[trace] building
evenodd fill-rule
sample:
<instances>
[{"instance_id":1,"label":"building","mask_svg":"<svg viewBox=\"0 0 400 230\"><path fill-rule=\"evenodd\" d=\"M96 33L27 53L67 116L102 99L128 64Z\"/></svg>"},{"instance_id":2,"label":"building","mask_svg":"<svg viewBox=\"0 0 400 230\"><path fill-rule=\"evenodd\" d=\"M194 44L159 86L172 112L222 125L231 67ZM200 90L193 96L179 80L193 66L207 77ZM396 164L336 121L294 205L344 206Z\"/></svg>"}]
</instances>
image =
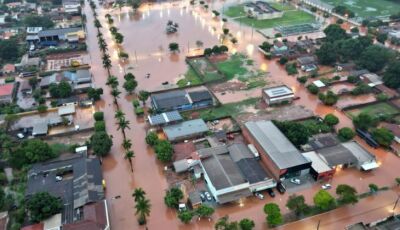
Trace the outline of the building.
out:
<instances>
[{"instance_id":1,"label":"building","mask_svg":"<svg viewBox=\"0 0 400 230\"><path fill-rule=\"evenodd\" d=\"M205 122L201 119L193 119L195 120L190 120L186 121L176 124L163 127L163 131L169 141L174 142L192 138L199 137L203 135L207 132L209 131L208 127Z\"/></svg>"},{"instance_id":2,"label":"building","mask_svg":"<svg viewBox=\"0 0 400 230\"><path fill-rule=\"evenodd\" d=\"M3 69L3 73L10 74L10 73L14 73L16 72L16 68L15 65L11 64L6 64L5 66L4 64L2 71Z\"/></svg>"},{"instance_id":3,"label":"building","mask_svg":"<svg viewBox=\"0 0 400 230\"><path fill-rule=\"evenodd\" d=\"M74 72L70 71L66 71L55 73L49 76L43 77L40 82L39 86L43 89L47 88L52 84L58 84L62 81L66 81L70 83L72 86L75 92L84 92L88 89L92 87L92 77L90 71L87 69L79 69Z\"/></svg>"},{"instance_id":4,"label":"building","mask_svg":"<svg viewBox=\"0 0 400 230\"><path fill-rule=\"evenodd\" d=\"M36 42L40 40L38 34L39 32L43 30L43 28L41 27L27 27L26 32L26 41L28 42L32 42L32 43Z\"/></svg>"},{"instance_id":5,"label":"building","mask_svg":"<svg viewBox=\"0 0 400 230\"><path fill-rule=\"evenodd\" d=\"M29 82L28 80L24 80L20 82L20 87L19 87L21 92L22 92L23 95L30 95L32 92L32 87Z\"/></svg>"},{"instance_id":6,"label":"building","mask_svg":"<svg viewBox=\"0 0 400 230\"><path fill-rule=\"evenodd\" d=\"M12 83L8 84L0 85L0 104L5 104L12 103L13 99L14 91L14 85L15 84Z\"/></svg>"},{"instance_id":7,"label":"building","mask_svg":"<svg viewBox=\"0 0 400 230\"><path fill-rule=\"evenodd\" d=\"M177 111L171 111L169 112L165 112L160 114L150 115L148 116L148 120L151 126L160 126L178 122L182 121L183 119L179 112Z\"/></svg>"},{"instance_id":8,"label":"building","mask_svg":"<svg viewBox=\"0 0 400 230\"><path fill-rule=\"evenodd\" d=\"M86 205L83 208L83 217L79 220L73 223L63 225L63 230L110 230L110 225L108 212L107 201L103 200L98 202Z\"/></svg>"},{"instance_id":9,"label":"building","mask_svg":"<svg viewBox=\"0 0 400 230\"><path fill-rule=\"evenodd\" d=\"M42 45L46 45L51 46L58 45L59 42L71 42L73 43L85 38L85 33L81 27L73 27L69 28L62 28L52 29L42 30L38 32L38 37Z\"/></svg>"},{"instance_id":10,"label":"building","mask_svg":"<svg viewBox=\"0 0 400 230\"><path fill-rule=\"evenodd\" d=\"M63 225L75 222L81 220L86 205L102 201L104 198L102 171L101 170L99 158L88 158L84 155L78 154L72 154L68 156L63 156L53 160L46 162L34 164L28 172L27 187L25 196L28 199L36 193L45 191L56 197L61 198L63 203L62 217L61 221Z\"/></svg>"},{"instance_id":11,"label":"building","mask_svg":"<svg viewBox=\"0 0 400 230\"><path fill-rule=\"evenodd\" d=\"M81 9L80 2L79 0L63 0L62 3L64 10L65 13L73 15L79 14Z\"/></svg>"},{"instance_id":12,"label":"building","mask_svg":"<svg viewBox=\"0 0 400 230\"><path fill-rule=\"evenodd\" d=\"M56 71L61 70L65 68L76 67L76 66L85 65L89 64L89 60L85 54L78 52L70 52L66 53L56 54L47 55L46 58L46 70L49 71Z\"/></svg>"},{"instance_id":13,"label":"building","mask_svg":"<svg viewBox=\"0 0 400 230\"><path fill-rule=\"evenodd\" d=\"M205 108L213 105L213 97L207 89L203 89L199 90L193 90L189 91L183 90L176 90L165 92L152 94L150 97L151 99L152 106L155 111L162 112L177 110L178 111L182 111L194 109Z\"/></svg>"},{"instance_id":14,"label":"building","mask_svg":"<svg viewBox=\"0 0 400 230\"><path fill-rule=\"evenodd\" d=\"M301 69L302 70L306 72L310 72L316 70L318 68L317 65L317 61L315 57L313 56L302 56L297 58L297 63L298 65Z\"/></svg>"},{"instance_id":15,"label":"building","mask_svg":"<svg viewBox=\"0 0 400 230\"><path fill-rule=\"evenodd\" d=\"M276 9L266 2L262 1L257 1L255 2L251 2L244 4L244 10L250 18L251 17L252 17L258 20L262 20L269 19L279 18L283 16L283 12L277 9Z\"/></svg>"},{"instance_id":16,"label":"building","mask_svg":"<svg viewBox=\"0 0 400 230\"><path fill-rule=\"evenodd\" d=\"M319 0L301 0L301 2L316 8L322 11L329 12L327 13L332 13L334 6L331 5L323 1Z\"/></svg>"},{"instance_id":17,"label":"building","mask_svg":"<svg viewBox=\"0 0 400 230\"><path fill-rule=\"evenodd\" d=\"M291 103L294 98L294 94L292 90L288 87L286 85L282 85L280 86L270 87L262 89L262 96L267 105L281 104L282 103L286 102Z\"/></svg>"},{"instance_id":18,"label":"building","mask_svg":"<svg viewBox=\"0 0 400 230\"><path fill-rule=\"evenodd\" d=\"M244 124L243 135L250 144L253 144L259 153L262 161L267 167L269 171L276 180L281 180L307 174L311 166L311 162L309 162L271 121L261 120L263 121L251 121Z\"/></svg>"},{"instance_id":19,"label":"building","mask_svg":"<svg viewBox=\"0 0 400 230\"><path fill-rule=\"evenodd\" d=\"M311 164L310 173L311 175L316 181L321 180L328 180L332 178L335 172L335 169L330 167L316 152L312 151L310 152L303 153L303 156L313 163Z\"/></svg>"}]
</instances>

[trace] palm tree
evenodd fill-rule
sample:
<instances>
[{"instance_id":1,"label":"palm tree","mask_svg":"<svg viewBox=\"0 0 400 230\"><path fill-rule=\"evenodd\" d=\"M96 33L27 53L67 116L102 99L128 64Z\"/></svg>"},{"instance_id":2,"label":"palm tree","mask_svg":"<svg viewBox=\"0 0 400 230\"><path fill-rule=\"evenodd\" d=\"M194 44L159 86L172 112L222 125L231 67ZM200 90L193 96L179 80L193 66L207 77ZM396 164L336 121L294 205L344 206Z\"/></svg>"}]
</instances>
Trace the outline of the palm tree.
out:
<instances>
[{"instance_id":1,"label":"palm tree","mask_svg":"<svg viewBox=\"0 0 400 230\"><path fill-rule=\"evenodd\" d=\"M98 19L95 19L94 22L94 26L98 29L102 27L101 23L100 22Z\"/></svg>"},{"instance_id":2,"label":"palm tree","mask_svg":"<svg viewBox=\"0 0 400 230\"><path fill-rule=\"evenodd\" d=\"M117 89L119 88L114 87L113 89L112 87L111 94L114 98L116 104L116 99L120 97L118 96L122 93Z\"/></svg>"},{"instance_id":3,"label":"palm tree","mask_svg":"<svg viewBox=\"0 0 400 230\"><path fill-rule=\"evenodd\" d=\"M118 30L115 26L111 26L113 27L109 27L111 28L109 29L112 35L114 36L118 31Z\"/></svg>"},{"instance_id":4,"label":"palm tree","mask_svg":"<svg viewBox=\"0 0 400 230\"><path fill-rule=\"evenodd\" d=\"M144 199L146 194L146 192L141 188L137 188L133 191L132 196L133 198L134 196L134 201L137 202L140 200Z\"/></svg>"},{"instance_id":5,"label":"palm tree","mask_svg":"<svg viewBox=\"0 0 400 230\"><path fill-rule=\"evenodd\" d=\"M151 205L149 200L144 198L137 201L135 206L136 212L136 213L134 214L139 215L138 222L139 220L139 224L146 224L146 217L150 215L150 211Z\"/></svg>"},{"instance_id":6,"label":"palm tree","mask_svg":"<svg viewBox=\"0 0 400 230\"><path fill-rule=\"evenodd\" d=\"M112 18L112 17L108 12L105 16L106 19Z\"/></svg>"},{"instance_id":7,"label":"palm tree","mask_svg":"<svg viewBox=\"0 0 400 230\"><path fill-rule=\"evenodd\" d=\"M114 118L119 120L120 119L125 118L125 113L120 110L117 110L115 113L115 114Z\"/></svg>"},{"instance_id":8,"label":"palm tree","mask_svg":"<svg viewBox=\"0 0 400 230\"><path fill-rule=\"evenodd\" d=\"M117 125L118 125L117 130L120 130L120 128L123 134L124 139L126 139L125 129L130 129L129 125L130 123L130 121L125 119L126 118L122 118L118 120Z\"/></svg>"},{"instance_id":9,"label":"palm tree","mask_svg":"<svg viewBox=\"0 0 400 230\"><path fill-rule=\"evenodd\" d=\"M124 139L122 143L122 147L126 150L128 150L132 147L132 143L130 139Z\"/></svg>"},{"instance_id":10,"label":"palm tree","mask_svg":"<svg viewBox=\"0 0 400 230\"><path fill-rule=\"evenodd\" d=\"M124 38L124 36L120 33L116 33L114 36L114 38L117 44L121 44L123 42Z\"/></svg>"},{"instance_id":11,"label":"palm tree","mask_svg":"<svg viewBox=\"0 0 400 230\"><path fill-rule=\"evenodd\" d=\"M143 104L144 106L146 101L150 95L150 93L148 91L142 90L140 92L139 90L139 94L138 96L139 100L141 100Z\"/></svg>"},{"instance_id":12,"label":"palm tree","mask_svg":"<svg viewBox=\"0 0 400 230\"><path fill-rule=\"evenodd\" d=\"M133 168L132 159L134 156L134 152L131 150L129 150L125 152L125 156L124 158L128 160L129 160L130 168L131 166L131 170L133 173Z\"/></svg>"},{"instance_id":13,"label":"palm tree","mask_svg":"<svg viewBox=\"0 0 400 230\"><path fill-rule=\"evenodd\" d=\"M103 66L106 70L107 69L108 74L110 77L110 69L112 66L111 62L110 57L107 53L104 53L102 58Z\"/></svg>"},{"instance_id":14,"label":"palm tree","mask_svg":"<svg viewBox=\"0 0 400 230\"><path fill-rule=\"evenodd\" d=\"M170 52L176 53L174 52L179 52L179 44L177 43L171 43L170 42L169 47Z\"/></svg>"},{"instance_id":15,"label":"palm tree","mask_svg":"<svg viewBox=\"0 0 400 230\"><path fill-rule=\"evenodd\" d=\"M113 87L111 88L116 88L119 84L117 77L116 77L112 75L110 76L109 76L107 80L106 85Z\"/></svg>"}]
</instances>

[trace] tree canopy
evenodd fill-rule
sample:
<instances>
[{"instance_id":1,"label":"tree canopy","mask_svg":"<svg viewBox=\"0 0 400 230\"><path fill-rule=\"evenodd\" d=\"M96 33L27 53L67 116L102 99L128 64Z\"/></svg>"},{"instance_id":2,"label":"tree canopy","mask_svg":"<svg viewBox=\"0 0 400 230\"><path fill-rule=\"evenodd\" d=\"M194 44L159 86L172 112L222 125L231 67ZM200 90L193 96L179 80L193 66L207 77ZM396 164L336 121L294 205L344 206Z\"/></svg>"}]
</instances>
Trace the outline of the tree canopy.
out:
<instances>
[{"instance_id":1,"label":"tree canopy","mask_svg":"<svg viewBox=\"0 0 400 230\"><path fill-rule=\"evenodd\" d=\"M382 70L388 62L392 55L391 54L388 50L387 48L376 45L371 45L365 49L358 60L358 64L362 67L367 69L372 72L376 72Z\"/></svg>"},{"instance_id":2,"label":"tree canopy","mask_svg":"<svg viewBox=\"0 0 400 230\"><path fill-rule=\"evenodd\" d=\"M183 192L178 188L171 188L171 189L167 191L165 197L164 196L164 201L167 206L171 208L175 208L177 209L179 205L179 201L183 198Z\"/></svg>"},{"instance_id":3,"label":"tree canopy","mask_svg":"<svg viewBox=\"0 0 400 230\"><path fill-rule=\"evenodd\" d=\"M363 112L353 118L353 123L356 128L358 128L362 130L367 130L372 127L374 127L377 125L378 121L379 120L374 117L373 117L367 113Z\"/></svg>"},{"instance_id":4,"label":"tree canopy","mask_svg":"<svg viewBox=\"0 0 400 230\"><path fill-rule=\"evenodd\" d=\"M357 192L355 188L351 186L344 184L339 184L336 189L336 193L339 197L339 202L343 204L354 204L358 202Z\"/></svg>"},{"instance_id":5,"label":"tree canopy","mask_svg":"<svg viewBox=\"0 0 400 230\"><path fill-rule=\"evenodd\" d=\"M394 137L393 133L389 130L385 128L377 128L372 131L372 135L375 141L376 139L377 143L385 147L389 147L392 142L394 138Z\"/></svg>"},{"instance_id":6,"label":"tree canopy","mask_svg":"<svg viewBox=\"0 0 400 230\"><path fill-rule=\"evenodd\" d=\"M298 215L305 213L309 207L308 206L305 202L304 196L303 195L299 195L293 194L289 196L289 197L286 204L287 208L288 208L292 211L293 211Z\"/></svg>"},{"instance_id":7,"label":"tree canopy","mask_svg":"<svg viewBox=\"0 0 400 230\"><path fill-rule=\"evenodd\" d=\"M274 123L295 146L305 145L308 141L309 136L311 135L309 131L303 124L295 122L289 121L284 121L282 122L278 121L274 121Z\"/></svg>"},{"instance_id":8,"label":"tree canopy","mask_svg":"<svg viewBox=\"0 0 400 230\"><path fill-rule=\"evenodd\" d=\"M106 156L109 152L113 144L112 140L108 134L104 131L99 131L101 132L95 132L91 137L91 145L94 152L97 156Z\"/></svg>"},{"instance_id":9,"label":"tree canopy","mask_svg":"<svg viewBox=\"0 0 400 230\"><path fill-rule=\"evenodd\" d=\"M0 43L0 58L5 61L9 62L13 62L17 60L21 55L19 48L18 41L14 38L10 38L12 39L5 40L1 40Z\"/></svg>"},{"instance_id":10,"label":"tree canopy","mask_svg":"<svg viewBox=\"0 0 400 230\"><path fill-rule=\"evenodd\" d=\"M47 192L38 192L28 199L26 206L29 211L31 221L35 222L39 222L48 218L55 214L60 213L62 209L63 205L61 199L52 196Z\"/></svg>"},{"instance_id":11,"label":"tree canopy","mask_svg":"<svg viewBox=\"0 0 400 230\"><path fill-rule=\"evenodd\" d=\"M384 82L388 87L396 89L400 87L400 61L396 61L389 64L384 74L383 79Z\"/></svg>"},{"instance_id":12,"label":"tree canopy","mask_svg":"<svg viewBox=\"0 0 400 230\"><path fill-rule=\"evenodd\" d=\"M320 191L316 193L313 199L315 206L321 209L322 210L328 210L333 208L336 206L336 202L334 198L331 194L324 190L320 190Z\"/></svg>"},{"instance_id":13,"label":"tree canopy","mask_svg":"<svg viewBox=\"0 0 400 230\"><path fill-rule=\"evenodd\" d=\"M345 30L341 28L341 26L337 24L330 24L329 26L325 28L323 32L324 32L326 36L326 40L330 42L333 42L345 39L348 37Z\"/></svg>"},{"instance_id":14,"label":"tree canopy","mask_svg":"<svg viewBox=\"0 0 400 230\"><path fill-rule=\"evenodd\" d=\"M30 140L26 140L21 143L13 154L11 154L11 158L10 160L12 164L13 165L18 168L22 167L23 165L41 162L51 159L57 156L57 155L46 142L44 142L39 139L32 139Z\"/></svg>"},{"instance_id":15,"label":"tree canopy","mask_svg":"<svg viewBox=\"0 0 400 230\"><path fill-rule=\"evenodd\" d=\"M216 211L211 207L203 204L201 205L195 210L196 214L200 217L209 217Z\"/></svg>"},{"instance_id":16,"label":"tree canopy","mask_svg":"<svg viewBox=\"0 0 400 230\"><path fill-rule=\"evenodd\" d=\"M352 139L355 135L355 133L351 128L347 127L342 127L344 128L339 129L338 134L339 139L343 141L348 141Z\"/></svg>"},{"instance_id":17,"label":"tree canopy","mask_svg":"<svg viewBox=\"0 0 400 230\"><path fill-rule=\"evenodd\" d=\"M48 17L44 16L32 15L28 15L30 16L26 16L23 20L24 25L27 27L37 27L50 28L54 26L54 22Z\"/></svg>"},{"instance_id":18,"label":"tree canopy","mask_svg":"<svg viewBox=\"0 0 400 230\"><path fill-rule=\"evenodd\" d=\"M274 203L267 203L264 207L264 212L267 216L266 219L269 226L276 226L282 223L283 222L283 218L281 214L280 209L278 205Z\"/></svg>"},{"instance_id":19,"label":"tree canopy","mask_svg":"<svg viewBox=\"0 0 400 230\"><path fill-rule=\"evenodd\" d=\"M165 140L159 140L161 141L157 141L156 145L154 147L157 157L159 160L165 163L171 161L172 159L173 153L173 149L172 145L169 141Z\"/></svg>"},{"instance_id":20,"label":"tree canopy","mask_svg":"<svg viewBox=\"0 0 400 230\"><path fill-rule=\"evenodd\" d=\"M51 83L49 87L49 91L52 97L59 98L66 98L72 95L72 86L67 81L64 80L59 83L60 84Z\"/></svg>"},{"instance_id":21,"label":"tree canopy","mask_svg":"<svg viewBox=\"0 0 400 230\"><path fill-rule=\"evenodd\" d=\"M158 141L158 137L157 133L152 131L153 132L149 132L146 137L145 139L147 144L151 146L157 145L156 144Z\"/></svg>"},{"instance_id":22,"label":"tree canopy","mask_svg":"<svg viewBox=\"0 0 400 230\"><path fill-rule=\"evenodd\" d=\"M339 122L338 116L337 118L334 114L327 114L324 119L324 123L330 126L334 126L338 124Z\"/></svg>"}]
</instances>

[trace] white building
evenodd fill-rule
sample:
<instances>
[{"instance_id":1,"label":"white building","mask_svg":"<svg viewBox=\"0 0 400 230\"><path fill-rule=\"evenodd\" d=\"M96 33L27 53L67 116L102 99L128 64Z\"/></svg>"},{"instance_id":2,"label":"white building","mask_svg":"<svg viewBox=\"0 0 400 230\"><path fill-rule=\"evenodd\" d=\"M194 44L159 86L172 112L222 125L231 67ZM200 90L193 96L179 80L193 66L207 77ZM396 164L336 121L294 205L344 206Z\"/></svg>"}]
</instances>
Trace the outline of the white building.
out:
<instances>
[{"instance_id":1,"label":"white building","mask_svg":"<svg viewBox=\"0 0 400 230\"><path fill-rule=\"evenodd\" d=\"M294 98L294 94L292 90L288 87L284 85L280 85L282 86L279 86L267 88L262 89L262 95L267 105L279 104L285 102L291 102Z\"/></svg>"}]
</instances>

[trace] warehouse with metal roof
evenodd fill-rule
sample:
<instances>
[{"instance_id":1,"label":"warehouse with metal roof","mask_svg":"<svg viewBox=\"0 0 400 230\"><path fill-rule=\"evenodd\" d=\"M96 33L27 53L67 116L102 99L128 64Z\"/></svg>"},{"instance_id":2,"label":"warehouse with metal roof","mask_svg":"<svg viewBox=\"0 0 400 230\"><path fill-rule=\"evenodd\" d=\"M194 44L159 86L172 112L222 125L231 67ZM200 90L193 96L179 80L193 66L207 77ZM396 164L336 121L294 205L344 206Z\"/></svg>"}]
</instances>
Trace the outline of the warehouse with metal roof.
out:
<instances>
[{"instance_id":1,"label":"warehouse with metal roof","mask_svg":"<svg viewBox=\"0 0 400 230\"><path fill-rule=\"evenodd\" d=\"M177 111L169 111L171 112L166 112L158 114L148 116L148 120L150 124L150 125L155 126L170 124L176 122L182 121L183 119L179 112Z\"/></svg>"},{"instance_id":2,"label":"warehouse with metal roof","mask_svg":"<svg viewBox=\"0 0 400 230\"><path fill-rule=\"evenodd\" d=\"M163 127L163 131L166 136L168 140L173 142L202 136L203 135L207 132L209 131L208 127L205 122L201 119L193 119L195 120L190 120L186 121L176 124Z\"/></svg>"}]
</instances>

